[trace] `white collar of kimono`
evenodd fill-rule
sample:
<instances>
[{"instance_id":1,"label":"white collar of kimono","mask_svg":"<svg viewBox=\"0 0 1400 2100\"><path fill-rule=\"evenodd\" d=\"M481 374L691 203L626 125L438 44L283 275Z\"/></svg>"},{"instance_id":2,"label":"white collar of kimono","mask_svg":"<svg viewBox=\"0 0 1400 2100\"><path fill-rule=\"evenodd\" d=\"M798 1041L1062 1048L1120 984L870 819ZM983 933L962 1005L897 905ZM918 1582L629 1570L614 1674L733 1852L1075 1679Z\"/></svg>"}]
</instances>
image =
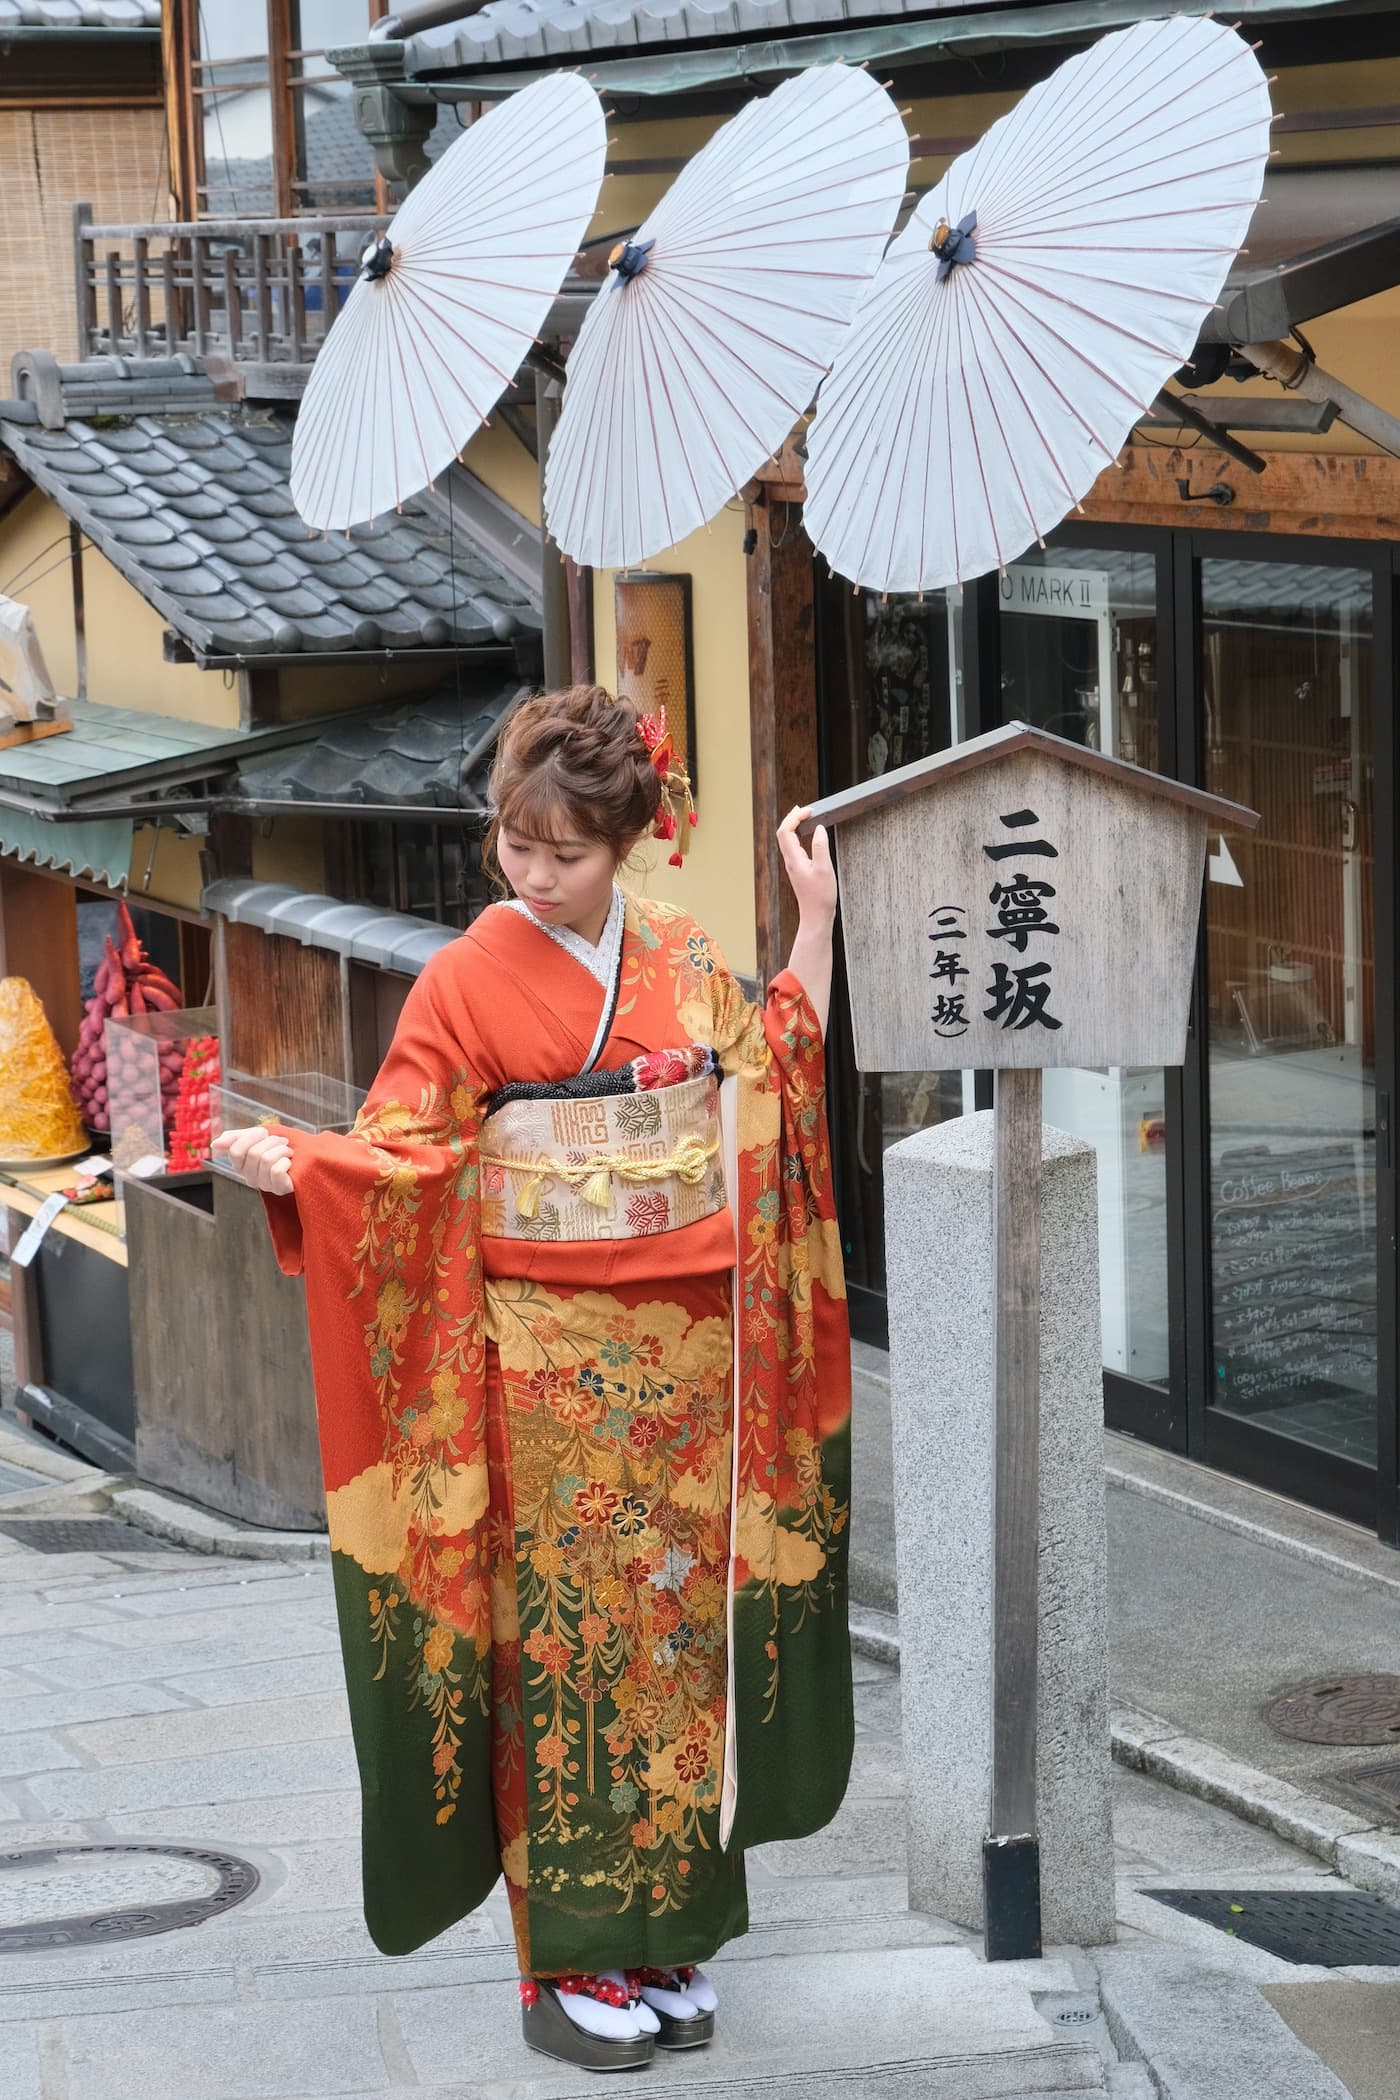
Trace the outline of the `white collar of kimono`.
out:
<instances>
[{"instance_id":1,"label":"white collar of kimono","mask_svg":"<svg viewBox=\"0 0 1400 2100\"><path fill-rule=\"evenodd\" d=\"M538 920L520 899L507 900L509 908L529 919L543 933L583 966L607 992L611 992L620 960L625 914L624 892L614 883L610 910L596 947L590 944L571 928L550 926Z\"/></svg>"}]
</instances>

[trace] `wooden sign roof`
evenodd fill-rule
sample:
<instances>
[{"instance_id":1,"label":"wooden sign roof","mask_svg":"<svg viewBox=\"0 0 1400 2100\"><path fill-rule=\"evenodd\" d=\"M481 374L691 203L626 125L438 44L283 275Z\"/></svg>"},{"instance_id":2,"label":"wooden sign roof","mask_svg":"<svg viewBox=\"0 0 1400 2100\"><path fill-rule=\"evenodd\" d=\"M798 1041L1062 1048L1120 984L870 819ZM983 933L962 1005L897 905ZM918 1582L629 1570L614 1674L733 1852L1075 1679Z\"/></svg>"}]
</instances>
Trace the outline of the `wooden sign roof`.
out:
<instances>
[{"instance_id":1,"label":"wooden sign roof","mask_svg":"<svg viewBox=\"0 0 1400 2100\"><path fill-rule=\"evenodd\" d=\"M812 803L800 831L807 837L817 824L839 825L1025 750L1104 776L1150 797L1179 804L1204 813L1212 827L1251 830L1260 822L1258 812L1024 723L1015 722L972 740Z\"/></svg>"}]
</instances>

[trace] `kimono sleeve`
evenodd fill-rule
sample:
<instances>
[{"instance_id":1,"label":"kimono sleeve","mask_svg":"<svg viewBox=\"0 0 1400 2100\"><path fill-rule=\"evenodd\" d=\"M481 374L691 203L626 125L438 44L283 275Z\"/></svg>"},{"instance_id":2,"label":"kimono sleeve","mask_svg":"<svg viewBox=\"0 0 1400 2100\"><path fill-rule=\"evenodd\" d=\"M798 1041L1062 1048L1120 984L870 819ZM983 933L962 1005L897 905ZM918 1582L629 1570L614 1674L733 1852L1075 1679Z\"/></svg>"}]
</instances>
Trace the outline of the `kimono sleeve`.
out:
<instances>
[{"instance_id":1,"label":"kimono sleeve","mask_svg":"<svg viewBox=\"0 0 1400 2100\"><path fill-rule=\"evenodd\" d=\"M731 1194L736 1230L735 1352L736 1498L733 1522L733 1670L739 1782L731 1843L745 1845L807 1835L832 1817L844 1792L854 1740L847 1602L851 1376L849 1331L826 1113L824 1046L817 1016L800 981L786 969L774 979L763 1007L751 1002L716 955L710 987L714 1046L725 1078L736 1081L736 1179Z\"/></svg>"},{"instance_id":2,"label":"kimono sleeve","mask_svg":"<svg viewBox=\"0 0 1400 2100\"><path fill-rule=\"evenodd\" d=\"M341 1644L363 1795L363 1866L366 1921L381 1950L401 1953L440 1933L479 1902L498 1875L490 1789L489 1734L491 1554L477 1136L481 1097L449 1012L466 1010L457 984L433 960L409 996L388 1056L351 1134L290 1133L294 1195L267 1204L282 1267L303 1274Z\"/></svg>"}]
</instances>

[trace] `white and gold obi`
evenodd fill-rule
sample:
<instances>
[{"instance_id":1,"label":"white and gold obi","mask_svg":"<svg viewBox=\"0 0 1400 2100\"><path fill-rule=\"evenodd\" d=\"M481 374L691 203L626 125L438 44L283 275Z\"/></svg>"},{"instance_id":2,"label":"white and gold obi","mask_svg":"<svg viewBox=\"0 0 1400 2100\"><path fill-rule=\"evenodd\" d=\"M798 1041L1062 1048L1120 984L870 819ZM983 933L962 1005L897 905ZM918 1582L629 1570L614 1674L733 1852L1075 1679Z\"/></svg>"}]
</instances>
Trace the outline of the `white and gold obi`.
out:
<instances>
[{"instance_id":1,"label":"white and gold obi","mask_svg":"<svg viewBox=\"0 0 1400 2100\"><path fill-rule=\"evenodd\" d=\"M509 1239L580 1241L618 1240L663 1232L703 1220L722 1209L727 1199L721 1154L717 1080L712 1074L657 1088L585 1098L568 1097L512 1101L489 1114L480 1130L482 1232L488 1236Z\"/></svg>"}]
</instances>

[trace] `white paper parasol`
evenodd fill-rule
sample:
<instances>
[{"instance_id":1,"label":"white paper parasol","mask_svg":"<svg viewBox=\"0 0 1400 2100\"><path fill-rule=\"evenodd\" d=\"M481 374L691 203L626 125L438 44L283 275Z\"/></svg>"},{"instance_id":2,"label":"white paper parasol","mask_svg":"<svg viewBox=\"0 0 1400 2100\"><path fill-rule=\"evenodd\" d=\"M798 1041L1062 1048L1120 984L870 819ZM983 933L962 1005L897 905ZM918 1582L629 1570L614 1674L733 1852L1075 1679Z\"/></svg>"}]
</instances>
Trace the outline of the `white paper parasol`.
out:
<instances>
[{"instance_id":1,"label":"white paper parasol","mask_svg":"<svg viewBox=\"0 0 1400 2100\"><path fill-rule=\"evenodd\" d=\"M1064 518L1122 447L1135 421L1194 347L1201 321L1216 300L1257 203L1269 148L1270 107L1265 76L1237 33L1206 19L1172 18L1114 33L1058 68L955 163L894 242L822 389L808 440L806 530L835 571L853 582L891 592L934 588L1001 568Z\"/></svg>"},{"instance_id":2,"label":"white paper parasol","mask_svg":"<svg viewBox=\"0 0 1400 2100\"><path fill-rule=\"evenodd\" d=\"M366 250L365 265L313 366L294 431L290 488L297 511L313 527L338 530L380 515L429 484L484 422L538 334L593 215L604 172L607 136L596 92L577 74L560 74L524 89L473 123L411 192L382 239Z\"/></svg>"},{"instance_id":3,"label":"white paper parasol","mask_svg":"<svg viewBox=\"0 0 1400 2100\"><path fill-rule=\"evenodd\" d=\"M560 418L550 448L546 477L546 520L560 547L581 564L612 569L636 563L673 544L714 516L782 443L808 405L884 249L907 181L908 139L898 112L884 90L863 71L835 65L809 70L743 110L708 140L630 241L614 251L612 274L592 305L570 356Z\"/></svg>"}]
</instances>

